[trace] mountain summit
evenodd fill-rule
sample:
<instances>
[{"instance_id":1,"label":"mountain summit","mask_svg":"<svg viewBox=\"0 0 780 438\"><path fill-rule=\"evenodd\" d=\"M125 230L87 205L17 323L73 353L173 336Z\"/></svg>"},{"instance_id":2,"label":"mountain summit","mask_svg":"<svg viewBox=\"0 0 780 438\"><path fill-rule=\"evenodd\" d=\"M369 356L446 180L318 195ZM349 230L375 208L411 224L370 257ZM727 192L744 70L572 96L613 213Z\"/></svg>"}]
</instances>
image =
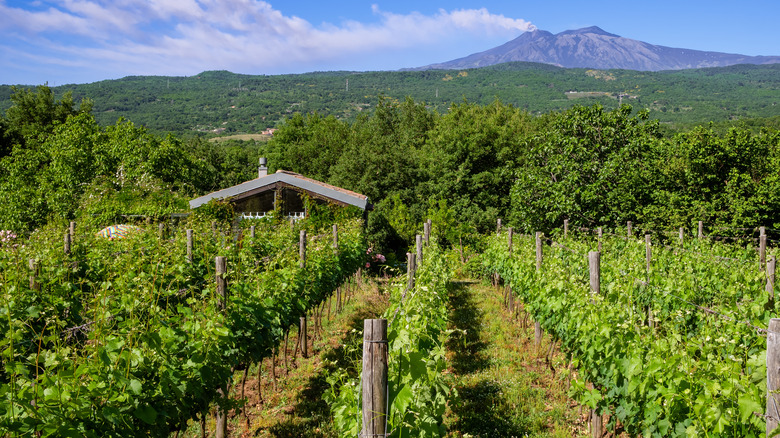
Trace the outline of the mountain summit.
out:
<instances>
[{"instance_id":1,"label":"mountain summit","mask_svg":"<svg viewBox=\"0 0 780 438\"><path fill-rule=\"evenodd\" d=\"M495 48L459 59L418 68L413 70L477 68L502 63L519 61L543 63L568 68L623 69L649 71L672 70L712 67L722 67L737 64L763 64L780 63L780 56L751 56L665 47L626 38L607 32L596 26L566 31L555 34L542 30L527 31L515 39Z\"/></svg>"}]
</instances>

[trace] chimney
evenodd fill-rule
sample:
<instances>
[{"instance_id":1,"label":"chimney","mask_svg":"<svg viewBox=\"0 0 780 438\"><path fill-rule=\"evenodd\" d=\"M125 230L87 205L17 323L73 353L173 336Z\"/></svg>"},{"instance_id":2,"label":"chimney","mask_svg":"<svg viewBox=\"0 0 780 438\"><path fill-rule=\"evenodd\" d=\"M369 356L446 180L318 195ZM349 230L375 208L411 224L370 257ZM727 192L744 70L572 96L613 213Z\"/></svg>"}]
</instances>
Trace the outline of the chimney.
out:
<instances>
[{"instance_id":1,"label":"chimney","mask_svg":"<svg viewBox=\"0 0 780 438\"><path fill-rule=\"evenodd\" d=\"M266 165L267 161L265 157L259 157L259 162L258 177L262 177L267 176L268 172L268 169Z\"/></svg>"}]
</instances>

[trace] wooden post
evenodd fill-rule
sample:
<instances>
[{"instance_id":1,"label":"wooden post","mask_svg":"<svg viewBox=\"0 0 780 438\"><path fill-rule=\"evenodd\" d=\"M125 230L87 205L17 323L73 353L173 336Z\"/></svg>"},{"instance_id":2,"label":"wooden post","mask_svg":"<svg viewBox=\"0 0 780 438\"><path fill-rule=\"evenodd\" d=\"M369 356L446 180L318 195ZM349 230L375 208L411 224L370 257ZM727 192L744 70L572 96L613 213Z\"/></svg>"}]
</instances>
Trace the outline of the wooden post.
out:
<instances>
[{"instance_id":1,"label":"wooden post","mask_svg":"<svg viewBox=\"0 0 780 438\"><path fill-rule=\"evenodd\" d=\"M387 319L365 319L364 324L363 357L361 383L362 381L362 428L359 436L367 438L372 437L385 437L387 417L388 363Z\"/></svg>"},{"instance_id":2,"label":"wooden post","mask_svg":"<svg viewBox=\"0 0 780 438\"><path fill-rule=\"evenodd\" d=\"M502 222L501 218L498 218L497 221L497 234L501 234L500 233L502 226Z\"/></svg>"},{"instance_id":3,"label":"wooden post","mask_svg":"<svg viewBox=\"0 0 780 438\"><path fill-rule=\"evenodd\" d=\"M40 276L40 266L38 262L34 259L28 259L28 266L30 271L29 282L29 289L36 291L41 291L41 285L38 281L38 277Z\"/></svg>"},{"instance_id":4,"label":"wooden post","mask_svg":"<svg viewBox=\"0 0 780 438\"><path fill-rule=\"evenodd\" d=\"M219 308L224 311L226 309L227 293L227 284L225 276L226 272L226 258L218 255L215 259L216 283L216 288L219 299ZM227 436L227 410L221 406L218 406L216 416L216 431L215 436L218 438L223 438ZM228 389L228 384L226 383L225 387L218 387L217 392L220 398L227 397Z\"/></svg>"},{"instance_id":5,"label":"wooden post","mask_svg":"<svg viewBox=\"0 0 780 438\"><path fill-rule=\"evenodd\" d=\"M602 235L603 235L602 231L602 227L598 227L597 231L598 235L598 251L599 253L602 252Z\"/></svg>"},{"instance_id":6,"label":"wooden post","mask_svg":"<svg viewBox=\"0 0 780 438\"><path fill-rule=\"evenodd\" d=\"M538 353L540 345L541 345L542 336L543 334L540 322L536 321L535 322L535 345L537 353Z\"/></svg>"},{"instance_id":7,"label":"wooden post","mask_svg":"<svg viewBox=\"0 0 780 438\"><path fill-rule=\"evenodd\" d=\"M594 438L601 438L603 434L603 425L602 418L598 411L592 408L591 413L591 432L592 432L591 436Z\"/></svg>"},{"instance_id":8,"label":"wooden post","mask_svg":"<svg viewBox=\"0 0 780 438\"><path fill-rule=\"evenodd\" d=\"M431 227L431 223L432 225L431 219L428 219L424 224L424 241L426 246L430 243Z\"/></svg>"},{"instance_id":9,"label":"wooden post","mask_svg":"<svg viewBox=\"0 0 780 438\"><path fill-rule=\"evenodd\" d=\"M568 233L569 224L569 220L568 219L564 219L563 223L564 225L564 238L566 238Z\"/></svg>"},{"instance_id":10,"label":"wooden post","mask_svg":"<svg viewBox=\"0 0 780 438\"><path fill-rule=\"evenodd\" d=\"M303 269L306 267L306 230L300 230L299 241L299 248L300 268Z\"/></svg>"},{"instance_id":11,"label":"wooden post","mask_svg":"<svg viewBox=\"0 0 780 438\"><path fill-rule=\"evenodd\" d=\"M542 236L542 232L536 232L535 236L536 238L536 271L540 271L542 266L543 256Z\"/></svg>"},{"instance_id":12,"label":"wooden post","mask_svg":"<svg viewBox=\"0 0 780 438\"><path fill-rule=\"evenodd\" d=\"M627 237L631 238L632 236L632 221L627 221Z\"/></svg>"},{"instance_id":13,"label":"wooden post","mask_svg":"<svg viewBox=\"0 0 780 438\"><path fill-rule=\"evenodd\" d=\"M766 263L766 258L767 236L763 233L759 238L759 267L761 272L765 271Z\"/></svg>"},{"instance_id":14,"label":"wooden post","mask_svg":"<svg viewBox=\"0 0 780 438\"><path fill-rule=\"evenodd\" d=\"M303 358L308 358L308 344L307 321L307 316L301 316L299 322L299 336L300 340L301 352Z\"/></svg>"},{"instance_id":15,"label":"wooden post","mask_svg":"<svg viewBox=\"0 0 780 438\"><path fill-rule=\"evenodd\" d=\"M594 295L600 295L600 253L596 251L591 251L588 253L589 269L590 278L591 294Z\"/></svg>"},{"instance_id":16,"label":"wooden post","mask_svg":"<svg viewBox=\"0 0 780 438\"><path fill-rule=\"evenodd\" d=\"M254 225L250 226L250 236L253 240L255 238L256 234L256 227L257 226Z\"/></svg>"},{"instance_id":17,"label":"wooden post","mask_svg":"<svg viewBox=\"0 0 780 438\"><path fill-rule=\"evenodd\" d=\"M698 221L698 238L699 240L703 239L704 236L703 231L703 221Z\"/></svg>"},{"instance_id":18,"label":"wooden post","mask_svg":"<svg viewBox=\"0 0 780 438\"><path fill-rule=\"evenodd\" d=\"M70 255L71 253L71 239L70 235L67 231L64 235L64 254L66 255Z\"/></svg>"},{"instance_id":19,"label":"wooden post","mask_svg":"<svg viewBox=\"0 0 780 438\"><path fill-rule=\"evenodd\" d=\"M767 394L766 417L766 436L770 437L780 424L780 319L776 318L772 318L769 323L767 337L766 361L767 369Z\"/></svg>"},{"instance_id":20,"label":"wooden post","mask_svg":"<svg viewBox=\"0 0 780 438\"><path fill-rule=\"evenodd\" d=\"M187 241L186 246L186 255L187 261L191 263L193 260L193 229L187 229L186 232L186 237Z\"/></svg>"},{"instance_id":21,"label":"wooden post","mask_svg":"<svg viewBox=\"0 0 780 438\"><path fill-rule=\"evenodd\" d=\"M767 276L766 289L771 301L774 302L774 290L776 275L776 256L772 255L767 263L766 276Z\"/></svg>"},{"instance_id":22,"label":"wooden post","mask_svg":"<svg viewBox=\"0 0 780 438\"><path fill-rule=\"evenodd\" d=\"M415 241L416 249L416 257L415 268L416 268L422 265L423 257L423 244L422 235L417 234L416 237Z\"/></svg>"},{"instance_id":23,"label":"wooden post","mask_svg":"<svg viewBox=\"0 0 780 438\"><path fill-rule=\"evenodd\" d=\"M645 235L646 247L646 265L647 277L647 281L649 281L649 277L651 266L652 251L651 246L651 237L650 233Z\"/></svg>"},{"instance_id":24,"label":"wooden post","mask_svg":"<svg viewBox=\"0 0 780 438\"><path fill-rule=\"evenodd\" d=\"M684 227L680 227L679 230L679 242L681 246L683 245L684 241Z\"/></svg>"},{"instance_id":25,"label":"wooden post","mask_svg":"<svg viewBox=\"0 0 780 438\"><path fill-rule=\"evenodd\" d=\"M338 255L338 249L339 245L338 240L338 226L337 224L333 224L332 228L333 238L333 247L334 255Z\"/></svg>"},{"instance_id":26,"label":"wooden post","mask_svg":"<svg viewBox=\"0 0 780 438\"><path fill-rule=\"evenodd\" d=\"M411 253L407 253L407 287L410 291L414 286L414 255Z\"/></svg>"},{"instance_id":27,"label":"wooden post","mask_svg":"<svg viewBox=\"0 0 780 438\"><path fill-rule=\"evenodd\" d=\"M220 298L220 302L219 307L224 310L226 308L227 294L227 282L225 277L226 273L226 261L225 257L221 256L217 256L215 259L216 283L216 287L217 293Z\"/></svg>"},{"instance_id":28,"label":"wooden post","mask_svg":"<svg viewBox=\"0 0 780 438\"><path fill-rule=\"evenodd\" d=\"M510 254L512 252L513 242L513 229L512 227L508 227L508 250Z\"/></svg>"},{"instance_id":29,"label":"wooden post","mask_svg":"<svg viewBox=\"0 0 780 438\"><path fill-rule=\"evenodd\" d=\"M163 240L165 237L165 224L164 222L160 222L158 225L158 236L159 240Z\"/></svg>"},{"instance_id":30,"label":"wooden post","mask_svg":"<svg viewBox=\"0 0 780 438\"><path fill-rule=\"evenodd\" d=\"M71 221L69 224L69 231L71 244L73 244L75 241L75 235L76 223L75 221Z\"/></svg>"}]
</instances>

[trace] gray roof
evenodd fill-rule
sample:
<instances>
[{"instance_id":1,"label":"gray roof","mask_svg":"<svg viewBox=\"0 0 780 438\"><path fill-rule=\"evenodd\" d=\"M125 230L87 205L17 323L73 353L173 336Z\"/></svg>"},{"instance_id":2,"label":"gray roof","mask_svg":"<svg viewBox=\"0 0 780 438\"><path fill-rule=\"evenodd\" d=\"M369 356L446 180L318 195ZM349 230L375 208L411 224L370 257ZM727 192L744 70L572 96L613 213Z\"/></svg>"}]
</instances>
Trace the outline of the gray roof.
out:
<instances>
[{"instance_id":1,"label":"gray roof","mask_svg":"<svg viewBox=\"0 0 780 438\"><path fill-rule=\"evenodd\" d=\"M296 187L320 196L343 204L352 205L365 210L368 204L367 196L312 179L293 172L280 170L275 173L257 178L228 188L211 193L189 201L190 208L196 208L213 199L220 199L231 198L237 200L270 190L280 185L284 185Z\"/></svg>"}]
</instances>

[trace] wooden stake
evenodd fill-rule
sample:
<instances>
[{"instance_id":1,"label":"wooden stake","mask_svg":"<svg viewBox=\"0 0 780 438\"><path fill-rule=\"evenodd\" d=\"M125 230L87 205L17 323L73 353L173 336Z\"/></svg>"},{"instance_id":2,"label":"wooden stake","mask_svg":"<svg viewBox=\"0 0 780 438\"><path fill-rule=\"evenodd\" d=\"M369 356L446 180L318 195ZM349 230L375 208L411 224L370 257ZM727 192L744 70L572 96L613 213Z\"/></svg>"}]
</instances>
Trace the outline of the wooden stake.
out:
<instances>
[{"instance_id":1,"label":"wooden stake","mask_svg":"<svg viewBox=\"0 0 780 438\"><path fill-rule=\"evenodd\" d=\"M76 223L75 221L71 221L69 224L69 231L71 244L73 244L75 241L75 235Z\"/></svg>"},{"instance_id":2,"label":"wooden stake","mask_svg":"<svg viewBox=\"0 0 780 438\"><path fill-rule=\"evenodd\" d=\"M780 424L780 319L776 318L771 318L769 324L767 338L766 360L767 372L766 433L767 437L771 436Z\"/></svg>"},{"instance_id":3,"label":"wooden stake","mask_svg":"<svg viewBox=\"0 0 780 438\"><path fill-rule=\"evenodd\" d=\"M563 223L564 225L564 238L566 238L568 233L569 224L569 220L567 219L565 219Z\"/></svg>"},{"instance_id":4,"label":"wooden stake","mask_svg":"<svg viewBox=\"0 0 780 438\"><path fill-rule=\"evenodd\" d=\"M361 437L384 437L386 432L387 410L388 365L387 320L383 319L366 319L364 323L362 382L362 422Z\"/></svg>"},{"instance_id":5,"label":"wooden stake","mask_svg":"<svg viewBox=\"0 0 780 438\"><path fill-rule=\"evenodd\" d=\"M303 358L308 358L308 345L307 322L307 318L308 317L304 316L300 318L300 322L299 335L300 339L301 353Z\"/></svg>"},{"instance_id":6,"label":"wooden stake","mask_svg":"<svg viewBox=\"0 0 780 438\"><path fill-rule=\"evenodd\" d=\"M627 235L630 239L632 236L632 221L627 221Z\"/></svg>"},{"instance_id":7,"label":"wooden stake","mask_svg":"<svg viewBox=\"0 0 780 438\"><path fill-rule=\"evenodd\" d=\"M536 232L536 270L540 272L542 265L543 255L542 236L543 232Z\"/></svg>"},{"instance_id":8,"label":"wooden stake","mask_svg":"<svg viewBox=\"0 0 780 438\"><path fill-rule=\"evenodd\" d=\"M759 238L759 267L761 272L765 271L766 265L766 259L767 237L764 233Z\"/></svg>"},{"instance_id":9,"label":"wooden stake","mask_svg":"<svg viewBox=\"0 0 780 438\"><path fill-rule=\"evenodd\" d=\"M598 227L597 231L598 235L598 251L599 253L602 252L602 227Z\"/></svg>"},{"instance_id":10,"label":"wooden stake","mask_svg":"<svg viewBox=\"0 0 780 438\"><path fill-rule=\"evenodd\" d=\"M415 268L416 268L422 265L423 259L423 246L422 235L417 234L416 237L415 241L416 249L416 255Z\"/></svg>"},{"instance_id":11,"label":"wooden stake","mask_svg":"<svg viewBox=\"0 0 780 438\"><path fill-rule=\"evenodd\" d=\"M772 255L767 264L766 274L767 278L766 287L765 289L769 296L771 301L774 302L775 296L774 292L775 288L776 270L776 256Z\"/></svg>"},{"instance_id":12,"label":"wooden stake","mask_svg":"<svg viewBox=\"0 0 780 438\"><path fill-rule=\"evenodd\" d=\"M225 257L221 256L217 256L215 259L216 283L216 290L219 297L219 306L223 311L226 307L227 295L227 282L225 277L226 271L226 261Z\"/></svg>"},{"instance_id":13,"label":"wooden stake","mask_svg":"<svg viewBox=\"0 0 780 438\"><path fill-rule=\"evenodd\" d=\"M684 229L685 228L681 227L679 229L679 242L681 246L683 245L684 241Z\"/></svg>"},{"instance_id":14,"label":"wooden stake","mask_svg":"<svg viewBox=\"0 0 780 438\"><path fill-rule=\"evenodd\" d=\"M600 253L596 251L592 251L588 253L589 269L590 278L591 294L594 295L600 295Z\"/></svg>"},{"instance_id":15,"label":"wooden stake","mask_svg":"<svg viewBox=\"0 0 780 438\"><path fill-rule=\"evenodd\" d=\"M502 222L501 218L498 218L497 221L497 234L500 234L502 226Z\"/></svg>"},{"instance_id":16,"label":"wooden stake","mask_svg":"<svg viewBox=\"0 0 780 438\"><path fill-rule=\"evenodd\" d=\"M698 238L699 240L703 239L704 236L703 231L703 221L699 221L698 224Z\"/></svg>"},{"instance_id":17,"label":"wooden stake","mask_svg":"<svg viewBox=\"0 0 780 438\"><path fill-rule=\"evenodd\" d=\"M28 259L28 267L30 271L29 282L29 289L40 292L41 288L41 284L38 282L38 278L40 275L40 266L38 262L34 259Z\"/></svg>"},{"instance_id":18,"label":"wooden stake","mask_svg":"<svg viewBox=\"0 0 780 438\"><path fill-rule=\"evenodd\" d=\"M193 260L193 230L191 229L187 229L186 232L186 237L187 241L186 248L186 257L187 261L191 263Z\"/></svg>"},{"instance_id":19,"label":"wooden stake","mask_svg":"<svg viewBox=\"0 0 780 438\"><path fill-rule=\"evenodd\" d=\"M250 226L250 236L253 240L255 238L256 234L256 227L257 226L254 225Z\"/></svg>"},{"instance_id":20,"label":"wooden stake","mask_svg":"<svg viewBox=\"0 0 780 438\"><path fill-rule=\"evenodd\" d=\"M334 255L338 255L339 242L338 241L338 226L337 224L333 224L332 230L333 236L333 249Z\"/></svg>"},{"instance_id":21,"label":"wooden stake","mask_svg":"<svg viewBox=\"0 0 780 438\"><path fill-rule=\"evenodd\" d=\"M299 241L299 248L300 268L303 269L306 267L306 230L300 230Z\"/></svg>"},{"instance_id":22,"label":"wooden stake","mask_svg":"<svg viewBox=\"0 0 780 438\"><path fill-rule=\"evenodd\" d=\"M512 252L513 242L513 229L512 227L508 227L508 250L510 254Z\"/></svg>"}]
</instances>

